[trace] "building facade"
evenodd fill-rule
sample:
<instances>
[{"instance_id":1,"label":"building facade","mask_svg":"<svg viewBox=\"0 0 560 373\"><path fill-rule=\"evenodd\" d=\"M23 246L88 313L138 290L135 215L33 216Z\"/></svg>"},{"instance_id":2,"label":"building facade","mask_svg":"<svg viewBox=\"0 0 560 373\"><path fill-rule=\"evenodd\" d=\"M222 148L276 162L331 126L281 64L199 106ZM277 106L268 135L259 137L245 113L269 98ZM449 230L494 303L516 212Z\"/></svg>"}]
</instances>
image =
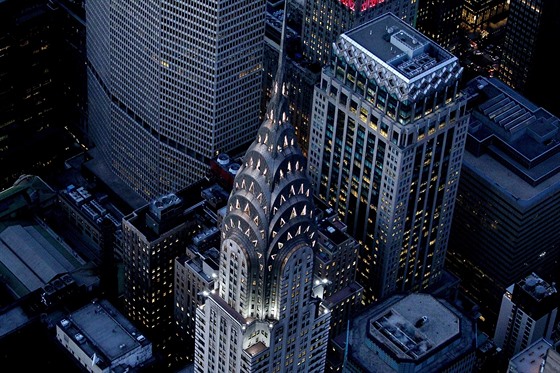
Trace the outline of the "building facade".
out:
<instances>
[{"instance_id":1,"label":"building facade","mask_svg":"<svg viewBox=\"0 0 560 373\"><path fill-rule=\"evenodd\" d=\"M151 338L156 352L165 352L164 360L171 365L181 361L173 355L171 346L175 346L176 325L174 318L176 309L174 305L175 289L175 271L176 259L187 252L189 245L196 242L202 247L214 245L208 241L214 239L218 234L208 235L215 227L215 219L210 219L205 216L204 209L215 216L221 199L225 203L228 194L213 181L203 179L175 193L166 194L125 216L122 221L122 253L124 272L123 286L124 290L124 305L127 316L139 326L147 337ZM215 203L208 200L216 196Z\"/></svg>"},{"instance_id":2,"label":"building facade","mask_svg":"<svg viewBox=\"0 0 560 373\"><path fill-rule=\"evenodd\" d=\"M455 57L392 14L387 14L343 34L335 44L332 64L323 68L321 81L315 90L308 156L309 162L308 173L312 181L315 195L336 209L349 231L362 245L357 280L364 288L365 304L399 291L424 289L438 280L442 273L461 164L468 119L465 113L465 101L458 88L462 68Z\"/></svg>"},{"instance_id":3,"label":"building facade","mask_svg":"<svg viewBox=\"0 0 560 373\"><path fill-rule=\"evenodd\" d=\"M80 236L80 241L89 248L87 259L91 260L99 265L102 261L105 254L104 250L110 250L112 254L108 259L112 261L122 261L121 243L122 233L122 217L125 215L113 205L107 202L107 198L105 198L91 194L89 190L82 186L77 187L71 183L63 190L59 191L58 198L58 202L61 209L60 222L67 229L71 229Z\"/></svg>"},{"instance_id":4,"label":"building facade","mask_svg":"<svg viewBox=\"0 0 560 373\"><path fill-rule=\"evenodd\" d=\"M502 348L508 357L512 357L541 338L550 339L555 326L558 309L558 294L555 286L543 281L537 274L533 273L507 288L503 296L494 336L495 344Z\"/></svg>"},{"instance_id":5,"label":"building facade","mask_svg":"<svg viewBox=\"0 0 560 373\"><path fill-rule=\"evenodd\" d=\"M414 0L310 0L305 2L305 9L303 23L303 32L302 37L303 55L308 62L317 64L321 67L330 61L333 41L334 43L339 35L357 26L383 14L391 12L400 17L411 25L415 26L418 7L418 2Z\"/></svg>"},{"instance_id":6,"label":"building facade","mask_svg":"<svg viewBox=\"0 0 560 373\"><path fill-rule=\"evenodd\" d=\"M557 117L531 102L497 79L478 77L469 82L463 92L467 98L470 115L470 121L448 250L446 267L461 279L461 286L480 306L481 312L485 320L480 326L488 325L488 333L495 325L502 295L508 286L534 271L547 282L559 281L559 262L560 248L556 238L560 223L556 218L560 212L560 152L558 127L560 123Z\"/></svg>"},{"instance_id":7,"label":"building facade","mask_svg":"<svg viewBox=\"0 0 560 373\"><path fill-rule=\"evenodd\" d=\"M469 33L480 33L491 29L491 24L500 21L504 19L504 14L507 14L509 2L508 0L465 0L460 2L462 5L462 22L461 27Z\"/></svg>"},{"instance_id":8,"label":"building facade","mask_svg":"<svg viewBox=\"0 0 560 373\"><path fill-rule=\"evenodd\" d=\"M186 362L192 363L194 359L194 352L196 317L196 309L204 304L207 294L214 288L218 273L220 232L219 228L222 215L226 205L231 187L223 188L217 183L204 190L204 204L198 204L190 209L191 220L194 224L190 234L191 238L184 253L175 259L174 280L174 328L175 335L174 348L170 358L174 365L181 366ZM237 162L230 162L229 167ZM219 157L222 161L225 157Z\"/></svg>"},{"instance_id":9,"label":"building facade","mask_svg":"<svg viewBox=\"0 0 560 373\"><path fill-rule=\"evenodd\" d=\"M188 239L189 224L180 218L183 200L175 194L169 194L153 200L150 204L124 217L122 223L123 238L124 294L126 315L141 328L148 337L153 339L155 350L161 350L171 332L173 309L173 277L174 259L183 253Z\"/></svg>"},{"instance_id":10,"label":"building facade","mask_svg":"<svg viewBox=\"0 0 560 373\"><path fill-rule=\"evenodd\" d=\"M56 324L56 337L59 343L77 360L77 364L83 369L89 372L100 373L108 373L116 371L128 371L152 360L152 342L147 338L123 315L109 302L105 299L90 303L67 315Z\"/></svg>"},{"instance_id":11,"label":"building facade","mask_svg":"<svg viewBox=\"0 0 560 373\"><path fill-rule=\"evenodd\" d=\"M62 75L60 66L64 64L64 58L71 59L65 52L64 42L60 40L58 30L68 26L68 21L57 18L58 12L45 0L7 0L0 2L0 191L9 188L21 175L32 174L45 178L53 173L58 171L66 159L79 152L67 127L72 127L68 118L75 102L64 98L65 94L68 90L67 82L75 76L67 70Z\"/></svg>"},{"instance_id":12,"label":"building facade","mask_svg":"<svg viewBox=\"0 0 560 373\"><path fill-rule=\"evenodd\" d=\"M169 2L148 4L124 1L114 3L86 2L89 117L88 122L90 138L111 171L148 201L161 195L179 190L203 177L208 169L208 161L222 151L235 155L239 148L244 150L254 137L259 124L259 105L261 94L265 1L238 0L233 3L220 1L206 4L196 2L183 4Z\"/></svg>"},{"instance_id":13,"label":"building facade","mask_svg":"<svg viewBox=\"0 0 560 373\"><path fill-rule=\"evenodd\" d=\"M221 226L220 262L216 289L209 293L205 306L198 308L196 317L195 372L303 372L318 373L324 371L330 318L330 313L313 294L314 250L317 238L313 199L306 171L306 160L298 146L293 128L288 119L288 107L283 79L285 57L281 54L275 90L267 111L267 117L263 122L254 141L244 156L244 162L236 176Z\"/></svg>"},{"instance_id":14,"label":"building facade","mask_svg":"<svg viewBox=\"0 0 560 373\"><path fill-rule=\"evenodd\" d=\"M205 303L206 297L211 290L215 288L215 282L217 278L218 270L219 251L215 248L212 248L203 253L199 253L195 256L191 257L187 253L176 258L175 262L174 299L174 319L178 341L177 346L178 347L174 354L174 359L179 362L181 361L190 362L194 361L194 350L196 319L196 309Z\"/></svg>"},{"instance_id":15,"label":"building facade","mask_svg":"<svg viewBox=\"0 0 560 373\"><path fill-rule=\"evenodd\" d=\"M460 31L461 17L464 1L446 0L428 0L426 1L421 1L418 6L418 13L416 23L416 28L423 34L434 41L441 46L449 51L453 52L455 48L460 42Z\"/></svg>"},{"instance_id":16,"label":"building facade","mask_svg":"<svg viewBox=\"0 0 560 373\"><path fill-rule=\"evenodd\" d=\"M338 218L338 214L332 207L324 206L322 201L316 199L315 206L321 206L318 215L318 237L314 271L315 275L314 286L314 294L322 299L331 314L329 333L329 340L325 372L339 372L342 362L334 351L332 339L346 329L349 321L360 311L363 293L363 287L355 281L358 262L359 245L357 241L348 234L346 225Z\"/></svg>"},{"instance_id":17,"label":"building facade","mask_svg":"<svg viewBox=\"0 0 560 373\"><path fill-rule=\"evenodd\" d=\"M501 60L498 76L502 81L537 104L544 107L555 115L560 117L560 111L557 104L560 96L554 89L547 89L543 87L554 87L560 82L556 74L549 73L556 68L555 60L550 58L550 46L555 44L557 36L560 31L560 26L557 20L560 15L560 5L557 1L549 0L533 0L529 1L514 0L510 2L505 32Z\"/></svg>"}]
</instances>

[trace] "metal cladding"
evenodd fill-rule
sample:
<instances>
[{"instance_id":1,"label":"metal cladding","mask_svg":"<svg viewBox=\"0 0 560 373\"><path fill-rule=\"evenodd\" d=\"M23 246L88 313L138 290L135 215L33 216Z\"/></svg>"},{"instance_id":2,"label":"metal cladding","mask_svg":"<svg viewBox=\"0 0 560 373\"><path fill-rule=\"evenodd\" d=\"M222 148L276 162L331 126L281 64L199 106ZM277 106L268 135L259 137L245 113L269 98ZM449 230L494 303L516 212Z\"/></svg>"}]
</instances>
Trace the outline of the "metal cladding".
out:
<instances>
[{"instance_id":1,"label":"metal cladding","mask_svg":"<svg viewBox=\"0 0 560 373\"><path fill-rule=\"evenodd\" d=\"M310 182L306 175L306 160L297 143L294 129L288 118L288 107L282 75L283 63L281 58L272 98L268 106L267 115L258 131L256 139L247 150L243 163L235 178L234 187L230 196L222 227L222 243L228 239L235 241L244 251L254 278L260 279L257 283L249 283L247 287L260 286L264 289L247 289L250 294L264 294L257 309L268 312L268 316L276 316L274 309L269 303L273 299L273 303L278 303L279 292L273 291L281 277L286 260L297 250L303 247L313 247L316 227L312 215L314 206L310 190ZM260 271L258 275L253 271Z\"/></svg>"},{"instance_id":2,"label":"metal cladding","mask_svg":"<svg viewBox=\"0 0 560 373\"><path fill-rule=\"evenodd\" d=\"M333 46L333 53L353 66L367 78L375 81L377 85L385 89L400 101L417 101L434 92L440 91L443 87L453 85L461 77L463 69L460 65L457 58L397 18L389 14L375 22L358 27L340 36Z\"/></svg>"}]
</instances>

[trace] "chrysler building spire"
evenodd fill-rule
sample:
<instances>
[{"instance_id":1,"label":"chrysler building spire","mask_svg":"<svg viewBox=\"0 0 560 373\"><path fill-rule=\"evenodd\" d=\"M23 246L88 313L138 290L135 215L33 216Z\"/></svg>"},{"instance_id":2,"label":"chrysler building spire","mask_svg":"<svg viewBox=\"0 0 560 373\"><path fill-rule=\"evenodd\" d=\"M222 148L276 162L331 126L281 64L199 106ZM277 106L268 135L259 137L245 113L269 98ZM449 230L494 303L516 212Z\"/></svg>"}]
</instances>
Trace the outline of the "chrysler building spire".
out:
<instances>
[{"instance_id":1,"label":"chrysler building spire","mask_svg":"<svg viewBox=\"0 0 560 373\"><path fill-rule=\"evenodd\" d=\"M216 291L208 297L205 306L197 311L197 323L195 365L195 372L234 371L238 372L289 371L322 372L324 368L330 313L312 294L316 228L310 182L306 175L306 161L296 141L294 129L290 122L284 83L284 37L286 25L285 12L278 68L273 94L268 106L267 115L258 131L255 141L249 146L235 179L221 227L220 264ZM223 352L224 359L214 359Z\"/></svg>"}]
</instances>

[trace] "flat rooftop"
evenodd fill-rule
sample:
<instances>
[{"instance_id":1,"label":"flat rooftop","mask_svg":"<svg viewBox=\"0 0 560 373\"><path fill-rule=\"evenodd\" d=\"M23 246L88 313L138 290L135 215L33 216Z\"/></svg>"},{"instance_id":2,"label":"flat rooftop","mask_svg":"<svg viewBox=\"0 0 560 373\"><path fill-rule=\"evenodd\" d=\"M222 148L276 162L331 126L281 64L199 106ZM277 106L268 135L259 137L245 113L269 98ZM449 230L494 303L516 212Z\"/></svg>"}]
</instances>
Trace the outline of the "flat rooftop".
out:
<instances>
[{"instance_id":1,"label":"flat rooftop","mask_svg":"<svg viewBox=\"0 0 560 373\"><path fill-rule=\"evenodd\" d=\"M162 234L172 228L196 221L201 228L192 238L195 244L219 234L219 230L215 225L217 214L216 210L226 205L229 195L225 190L215 182L203 178L180 191L156 198L123 218L141 232L150 241L157 239ZM153 230L153 222L157 220L158 224L166 227L159 234ZM211 227L201 220L207 221L212 218Z\"/></svg>"},{"instance_id":2,"label":"flat rooftop","mask_svg":"<svg viewBox=\"0 0 560 373\"><path fill-rule=\"evenodd\" d=\"M557 191L560 186L560 121L547 111L533 104L498 80L479 77L470 82L465 90L472 112L466 150L464 154L463 167L468 167L508 196L519 204L530 205Z\"/></svg>"},{"instance_id":3,"label":"flat rooftop","mask_svg":"<svg viewBox=\"0 0 560 373\"><path fill-rule=\"evenodd\" d=\"M360 51L373 55L378 60L391 67L400 75L407 80L419 78L428 74L442 64L457 59L453 55L429 39L392 13L387 13L373 20L346 32L344 36L360 47Z\"/></svg>"},{"instance_id":4,"label":"flat rooftop","mask_svg":"<svg viewBox=\"0 0 560 373\"><path fill-rule=\"evenodd\" d=\"M150 342L121 314L117 310L114 306L105 300L95 303L91 303L72 313L65 319L61 321L62 328L69 334L77 339L83 349L91 356L96 352L99 357L109 359L104 361L109 363Z\"/></svg>"},{"instance_id":5,"label":"flat rooftop","mask_svg":"<svg viewBox=\"0 0 560 373\"><path fill-rule=\"evenodd\" d=\"M329 240L335 244L340 245L351 238L349 235L342 231L334 224L328 219L324 219L318 222L318 228L321 233Z\"/></svg>"},{"instance_id":6,"label":"flat rooftop","mask_svg":"<svg viewBox=\"0 0 560 373\"><path fill-rule=\"evenodd\" d=\"M550 343L544 339L541 338L511 358L509 366L514 368L512 371L527 373L537 373L541 372L541 366L546 356L548 349L552 347Z\"/></svg>"},{"instance_id":7,"label":"flat rooftop","mask_svg":"<svg viewBox=\"0 0 560 373\"><path fill-rule=\"evenodd\" d=\"M369 320L369 334L380 343L388 347L401 359L417 359L437 348L447 341L457 336L460 331L459 318L433 297L420 294L413 294L404 298L378 317Z\"/></svg>"},{"instance_id":8,"label":"flat rooftop","mask_svg":"<svg viewBox=\"0 0 560 373\"><path fill-rule=\"evenodd\" d=\"M403 368L400 364L414 364L423 367L425 371L439 371L448 366L451 361L458 361L464 357L474 353L474 344L476 337L473 321L450 304L425 293L415 293L408 295L395 295L361 312L352 319L349 333L344 332L334 338L337 349L343 350L348 340L349 348L348 357L353 364L367 371L378 372L396 372Z\"/></svg>"},{"instance_id":9,"label":"flat rooftop","mask_svg":"<svg viewBox=\"0 0 560 373\"><path fill-rule=\"evenodd\" d=\"M537 301L552 295L556 293L557 291L554 285L549 284L533 273L525 278L518 282L519 287L523 289L530 296Z\"/></svg>"}]
</instances>

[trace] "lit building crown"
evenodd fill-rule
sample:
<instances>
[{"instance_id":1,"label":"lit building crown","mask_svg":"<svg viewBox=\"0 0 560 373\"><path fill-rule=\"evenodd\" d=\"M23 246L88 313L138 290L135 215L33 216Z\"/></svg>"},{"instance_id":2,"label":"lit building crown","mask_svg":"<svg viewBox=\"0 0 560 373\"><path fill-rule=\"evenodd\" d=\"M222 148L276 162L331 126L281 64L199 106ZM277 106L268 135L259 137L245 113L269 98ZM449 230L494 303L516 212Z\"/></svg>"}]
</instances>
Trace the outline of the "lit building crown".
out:
<instances>
[{"instance_id":1,"label":"lit building crown","mask_svg":"<svg viewBox=\"0 0 560 373\"><path fill-rule=\"evenodd\" d=\"M273 95L268 105L266 118L259 129L255 140L247 150L243 163L235 179L233 190L228 202L227 211L222 227L222 246L230 243L240 248L247 263L246 286L239 293L228 295L226 289L221 290L220 296L245 317L279 319L280 292L279 287L282 280L283 269L287 260L295 251L305 247L312 248L315 244L315 223L312 215L314 207L310 189L310 183L306 175L306 160L297 143L294 129L289 120L288 107L283 76L285 59L282 40L281 52ZM229 278L224 283L229 283L233 279Z\"/></svg>"}]
</instances>

